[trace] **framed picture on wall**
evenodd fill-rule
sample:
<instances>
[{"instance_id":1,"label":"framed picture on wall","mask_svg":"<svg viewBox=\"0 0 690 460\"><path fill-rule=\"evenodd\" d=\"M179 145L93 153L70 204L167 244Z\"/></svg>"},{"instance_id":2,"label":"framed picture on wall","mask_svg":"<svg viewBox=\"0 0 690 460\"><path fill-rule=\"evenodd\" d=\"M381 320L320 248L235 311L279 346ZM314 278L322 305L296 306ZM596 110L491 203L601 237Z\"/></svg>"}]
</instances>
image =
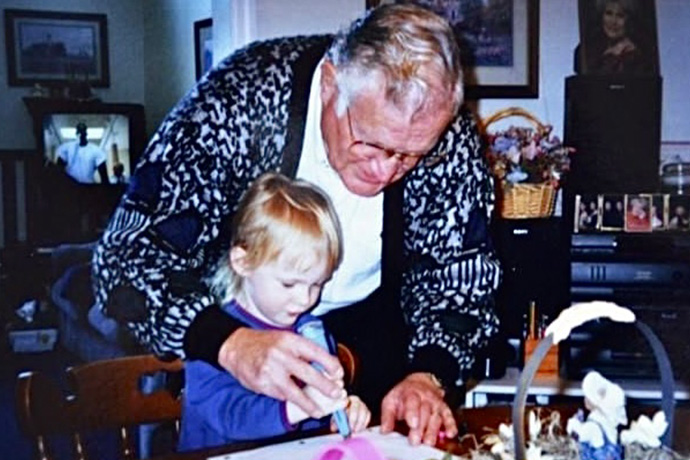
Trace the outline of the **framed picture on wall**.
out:
<instances>
[{"instance_id":1,"label":"framed picture on wall","mask_svg":"<svg viewBox=\"0 0 690 460\"><path fill-rule=\"evenodd\" d=\"M584 74L615 75L657 75L659 71L658 41L654 0L579 0L580 40L580 71Z\"/></svg>"},{"instance_id":2,"label":"framed picture on wall","mask_svg":"<svg viewBox=\"0 0 690 460\"><path fill-rule=\"evenodd\" d=\"M194 22L194 36L195 58L195 66L196 78L197 80L211 68L213 63L213 51L212 18L206 19Z\"/></svg>"},{"instance_id":3,"label":"framed picture on wall","mask_svg":"<svg viewBox=\"0 0 690 460\"><path fill-rule=\"evenodd\" d=\"M29 10L5 9L5 24L8 82L10 86L31 86L35 84L50 85L64 85L77 81L87 81L90 86L99 87L109 87L109 65L106 15Z\"/></svg>"},{"instance_id":4,"label":"framed picture on wall","mask_svg":"<svg viewBox=\"0 0 690 460\"><path fill-rule=\"evenodd\" d=\"M470 0L450 0L441 2L432 0L416 0L416 3L427 6L448 19L455 32L460 47L463 64L466 97L470 99L491 98L537 98L538 92L539 0L520 0L489 2ZM410 2L407 0L367 0L367 8L373 8L381 4Z\"/></svg>"}]
</instances>

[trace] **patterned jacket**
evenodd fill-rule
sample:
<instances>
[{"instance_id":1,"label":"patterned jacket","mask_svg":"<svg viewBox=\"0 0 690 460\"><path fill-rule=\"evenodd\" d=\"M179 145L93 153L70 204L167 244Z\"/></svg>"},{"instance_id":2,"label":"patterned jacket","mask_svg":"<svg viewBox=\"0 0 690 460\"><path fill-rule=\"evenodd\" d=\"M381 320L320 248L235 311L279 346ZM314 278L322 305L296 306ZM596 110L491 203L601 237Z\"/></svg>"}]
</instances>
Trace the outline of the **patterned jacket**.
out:
<instances>
[{"instance_id":1,"label":"patterned jacket","mask_svg":"<svg viewBox=\"0 0 690 460\"><path fill-rule=\"evenodd\" d=\"M141 157L129 185L95 251L93 269L97 304L108 314L126 324L138 341L157 354L199 354L191 350L206 347L206 356L212 361L233 326L226 323L202 279L211 272L229 237L229 224L240 197L252 180L268 170L295 176L299 159L312 73L333 37L317 36L288 38L252 44L227 58L200 80L163 121ZM403 281L396 293L410 331L408 355L419 370L433 370L440 376L461 382L462 372L472 365L476 349L498 330L491 297L499 282L500 271L488 234L488 224L493 207L493 182L481 154L472 116L462 110L435 147L445 157L435 165L418 165L395 187L402 203L393 213L387 206L383 232L400 232L397 237L384 236L384 243L399 240L400 250L384 251L382 280Z\"/></svg>"}]
</instances>

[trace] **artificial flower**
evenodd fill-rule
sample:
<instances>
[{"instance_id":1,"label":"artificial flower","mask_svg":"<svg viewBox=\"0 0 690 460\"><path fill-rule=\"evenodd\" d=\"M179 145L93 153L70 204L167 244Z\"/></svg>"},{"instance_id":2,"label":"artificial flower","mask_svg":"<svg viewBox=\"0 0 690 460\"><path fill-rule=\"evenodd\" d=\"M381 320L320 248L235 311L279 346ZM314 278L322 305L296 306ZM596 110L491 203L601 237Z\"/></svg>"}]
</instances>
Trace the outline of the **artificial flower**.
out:
<instances>
[{"instance_id":1,"label":"artificial flower","mask_svg":"<svg viewBox=\"0 0 690 460\"><path fill-rule=\"evenodd\" d=\"M521 183L537 183L548 182L555 186L559 185L563 175L570 167L570 154L574 152L572 148L564 146L558 137L551 135L552 126L546 126L538 130L522 127L511 127L505 131L493 134L486 133L487 154L494 176L501 180L512 184Z\"/></svg>"},{"instance_id":2,"label":"artificial flower","mask_svg":"<svg viewBox=\"0 0 690 460\"><path fill-rule=\"evenodd\" d=\"M647 415L641 415L638 419L631 422L630 428L622 431L620 436L621 444L626 445L637 443L648 448L655 448L661 446L661 438L668 427L664 411L658 411L651 420Z\"/></svg>"},{"instance_id":3,"label":"artificial flower","mask_svg":"<svg viewBox=\"0 0 690 460\"><path fill-rule=\"evenodd\" d=\"M535 441L541 432L542 430L542 423L535 411L530 411L528 421L528 427L530 439L531 441Z\"/></svg>"},{"instance_id":4,"label":"artificial flower","mask_svg":"<svg viewBox=\"0 0 690 460\"><path fill-rule=\"evenodd\" d=\"M578 442L588 444L595 448L600 448L604 446L604 436L600 427L594 422L584 420L584 416L580 410L577 414L569 419L566 426L566 432L571 436L577 439Z\"/></svg>"}]
</instances>

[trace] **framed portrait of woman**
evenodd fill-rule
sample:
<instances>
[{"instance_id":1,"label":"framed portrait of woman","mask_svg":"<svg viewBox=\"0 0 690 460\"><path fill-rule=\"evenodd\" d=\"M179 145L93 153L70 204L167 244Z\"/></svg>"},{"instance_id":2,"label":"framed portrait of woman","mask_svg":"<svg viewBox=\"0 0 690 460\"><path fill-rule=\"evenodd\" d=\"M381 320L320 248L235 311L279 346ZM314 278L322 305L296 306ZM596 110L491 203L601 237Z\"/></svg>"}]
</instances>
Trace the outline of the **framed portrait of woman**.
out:
<instances>
[{"instance_id":1,"label":"framed portrait of woman","mask_svg":"<svg viewBox=\"0 0 690 460\"><path fill-rule=\"evenodd\" d=\"M652 194L627 194L625 197L625 232L647 232L652 231L652 218L651 214L652 198Z\"/></svg>"},{"instance_id":2,"label":"framed portrait of woman","mask_svg":"<svg viewBox=\"0 0 690 460\"><path fill-rule=\"evenodd\" d=\"M655 0L579 0L580 41L579 70L582 74L631 76L640 75L659 75L658 39L655 6Z\"/></svg>"}]
</instances>

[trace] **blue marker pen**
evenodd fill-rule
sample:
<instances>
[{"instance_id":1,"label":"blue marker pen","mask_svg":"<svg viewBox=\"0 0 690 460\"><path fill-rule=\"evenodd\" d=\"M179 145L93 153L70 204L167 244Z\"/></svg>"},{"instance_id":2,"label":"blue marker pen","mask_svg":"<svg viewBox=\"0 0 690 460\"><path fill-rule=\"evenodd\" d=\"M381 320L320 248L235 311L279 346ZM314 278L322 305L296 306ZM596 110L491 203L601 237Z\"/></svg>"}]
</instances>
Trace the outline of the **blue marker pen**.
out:
<instances>
[{"instance_id":1,"label":"blue marker pen","mask_svg":"<svg viewBox=\"0 0 690 460\"><path fill-rule=\"evenodd\" d=\"M298 330L299 334L312 341L324 349L332 352L329 348L326 338L325 330L324 330L322 321L315 320L313 321L309 321L299 327ZM351 432L347 415L344 409L340 409L335 411L333 415L339 432L344 438L350 438ZM323 368L319 363L313 362L312 365L318 370L324 372Z\"/></svg>"}]
</instances>

